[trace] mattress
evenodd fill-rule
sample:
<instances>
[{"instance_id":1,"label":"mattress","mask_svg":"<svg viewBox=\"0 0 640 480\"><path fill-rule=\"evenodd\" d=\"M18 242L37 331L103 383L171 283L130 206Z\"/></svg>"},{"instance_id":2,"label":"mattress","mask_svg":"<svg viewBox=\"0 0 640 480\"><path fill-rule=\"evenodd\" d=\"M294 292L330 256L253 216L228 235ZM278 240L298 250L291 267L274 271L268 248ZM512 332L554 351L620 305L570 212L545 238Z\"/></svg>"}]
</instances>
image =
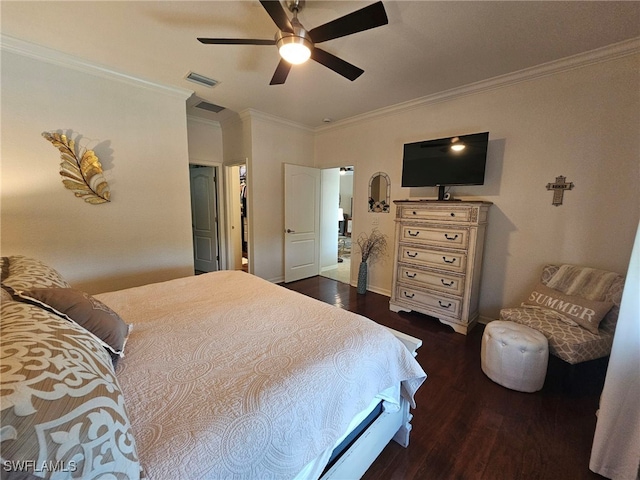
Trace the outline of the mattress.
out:
<instances>
[{"instance_id":1,"label":"mattress","mask_svg":"<svg viewBox=\"0 0 640 480\"><path fill-rule=\"evenodd\" d=\"M243 272L222 271L95 296L133 325L123 358L118 363L117 376L125 396L141 462L148 477L156 480L182 478L293 478L314 460L326 454L352 426L352 420L390 387L398 387L398 393L414 406L413 395L427 376L404 345L385 328L363 317L304 296Z\"/></svg>"}]
</instances>

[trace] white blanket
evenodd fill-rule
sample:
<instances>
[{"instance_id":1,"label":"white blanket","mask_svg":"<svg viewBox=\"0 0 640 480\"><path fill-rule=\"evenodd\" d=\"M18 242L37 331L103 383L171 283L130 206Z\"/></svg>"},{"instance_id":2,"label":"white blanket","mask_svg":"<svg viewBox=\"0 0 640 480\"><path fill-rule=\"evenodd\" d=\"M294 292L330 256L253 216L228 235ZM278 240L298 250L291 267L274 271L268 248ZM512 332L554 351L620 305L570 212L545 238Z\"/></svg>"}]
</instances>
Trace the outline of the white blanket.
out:
<instances>
[{"instance_id":1,"label":"white blanket","mask_svg":"<svg viewBox=\"0 0 640 480\"><path fill-rule=\"evenodd\" d=\"M150 479L293 478L306 464L332 445L343 434L352 418L367 406L376 395L391 386L401 384L402 395L414 406L413 395L427 376L402 343L383 327L363 317L304 296L245 273L224 271L114 292L96 296L134 326L123 357L119 362L117 375L124 393L142 464Z\"/></svg>"}]
</instances>

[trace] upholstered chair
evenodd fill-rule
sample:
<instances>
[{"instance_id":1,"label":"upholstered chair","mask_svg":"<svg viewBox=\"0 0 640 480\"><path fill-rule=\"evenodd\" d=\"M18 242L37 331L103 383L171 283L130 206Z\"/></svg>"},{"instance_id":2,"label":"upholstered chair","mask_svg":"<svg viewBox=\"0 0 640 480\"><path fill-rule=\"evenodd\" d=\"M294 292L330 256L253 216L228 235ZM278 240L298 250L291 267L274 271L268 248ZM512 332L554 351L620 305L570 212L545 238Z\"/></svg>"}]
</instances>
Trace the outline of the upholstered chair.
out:
<instances>
[{"instance_id":1,"label":"upholstered chair","mask_svg":"<svg viewBox=\"0 0 640 480\"><path fill-rule=\"evenodd\" d=\"M523 304L518 307L501 309L500 319L525 325L542 333L548 339L549 353L572 365L608 356L611 351L624 283L624 277L617 273L570 265L545 265L539 282L544 286L535 289ZM598 309L594 304L606 313L600 322L585 323L580 321L594 320L591 312ZM564 313L573 313L577 323ZM560 300L554 297L554 292L559 293ZM545 288L552 288L551 292Z\"/></svg>"}]
</instances>

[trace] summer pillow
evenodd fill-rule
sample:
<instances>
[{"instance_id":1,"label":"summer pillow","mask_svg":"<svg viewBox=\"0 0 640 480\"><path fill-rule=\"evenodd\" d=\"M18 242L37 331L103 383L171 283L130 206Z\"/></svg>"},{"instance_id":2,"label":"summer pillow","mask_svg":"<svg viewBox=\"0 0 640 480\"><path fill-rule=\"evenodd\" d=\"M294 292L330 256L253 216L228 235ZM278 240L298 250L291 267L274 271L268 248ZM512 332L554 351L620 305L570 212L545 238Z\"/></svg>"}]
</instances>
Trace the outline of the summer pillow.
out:
<instances>
[{"instance_id":1,"label":"summer pillow","mask_svg":"<svg viewBox=\"0 0 640 480\"><path fill-rule=\"evenodd\" d=\"M582 327L595 334L598 334L598 328L601 321L611 308L614 303L589 300L576 296L566 295L558 291L539 283L522 306L527 307L538 308L553 312L554 316L571 325L577 325Z\"/></svg>"},{"instance_id":2,"label":"summer pillow","mask_svg":"<svg viewBox=\"0 0 640 480\"><path fill-rule=\"evenodd\" d=\"M96 336L105 343L105 347L115 355L122 356L129 330L129 326L112 310L103 303L86 293L76 289L68 288L39 288L16 293L21 298L34 302L40 306L53 312L81 326Z\"/></svg>"}]
</instances>

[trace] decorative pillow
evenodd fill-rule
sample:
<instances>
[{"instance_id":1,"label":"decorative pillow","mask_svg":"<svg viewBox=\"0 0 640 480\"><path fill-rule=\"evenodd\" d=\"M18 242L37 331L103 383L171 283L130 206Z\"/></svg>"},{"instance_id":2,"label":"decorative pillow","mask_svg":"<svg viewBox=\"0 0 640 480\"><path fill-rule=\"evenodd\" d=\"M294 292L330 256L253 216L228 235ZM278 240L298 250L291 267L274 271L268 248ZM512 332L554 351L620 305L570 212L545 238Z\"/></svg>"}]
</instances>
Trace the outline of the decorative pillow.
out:
<instances>
[{"instance_id":1,"label":"decorative pillow","mask_svg":"<svg viewBox=\"0 0 640 480\"><path fill-rule=\"evenodd\" d=\"M99 479L112 478L132 480L140 478L140 467L134 438L121 390L113 371L109 355L90 333L80 327L36 306L20 302L12 302L1 305L2 336L0 340L2 371L0 390L0 421L2 428L0 447L2 454L2 478L9 480L29 478Z\"/></svg>"},{"instance_id":2,"label":"decorative pillow","mask_svg":"<svg viewBox=\"0 0 640 480\"><path fill-rule=\"evenodd\" d=\"M553 313L555 317L571 325L580 326L595 334L598 334L598 328L601 321L614 304L611 302L602 302L593 300L589 300L576 296L566 295L556 290L550 288L539 282L526 301L522 303L522 306L544 309Z\"/></svg>"},{"instance_id":3,"label":"decorative pillow","mask_svg":"<svg viewBox=\"0 0 640 480\"><path fill-rule=\"evenodd\" d=\"M614 272L595 269L592 268L566 264L560 266L557 272L545 283L548 287L561 292L567 295L575 295L590 300L603 301L605 296L610 289L613 283L620 275Z\"/></svg>"},{"instance_id":4,"label":"decorative pillow","mask_svg":"<svg viewBox=\"0 0 640 480\"><path fill-rule=\"evenodd\" d=\"M2 285L10 287L16 290L26 290L34 288L43 288L56 287L67 288L71 286L57 271L38 260L24 256L11 256L9 257L3 257L2 266L3 275L2 278ZM5 278L7 268L6 264L8 261L8 276Z\"/></svg>"},{"instance_id":5,"label":"decorative pillow","mask_svg":"<svg viewBox=\"0 0 640 480\"><path fill-rule=\"evenodd\" d=\"M76 289L68 288L40 288L16 292L17 296L23 299L34 302L38 305L59 315L64 318L81 326L99 338L105 348L118 356L122 357L129 330L129 326L112 310L103 303L86 293Z\"/></svg>"}]
</instances>

